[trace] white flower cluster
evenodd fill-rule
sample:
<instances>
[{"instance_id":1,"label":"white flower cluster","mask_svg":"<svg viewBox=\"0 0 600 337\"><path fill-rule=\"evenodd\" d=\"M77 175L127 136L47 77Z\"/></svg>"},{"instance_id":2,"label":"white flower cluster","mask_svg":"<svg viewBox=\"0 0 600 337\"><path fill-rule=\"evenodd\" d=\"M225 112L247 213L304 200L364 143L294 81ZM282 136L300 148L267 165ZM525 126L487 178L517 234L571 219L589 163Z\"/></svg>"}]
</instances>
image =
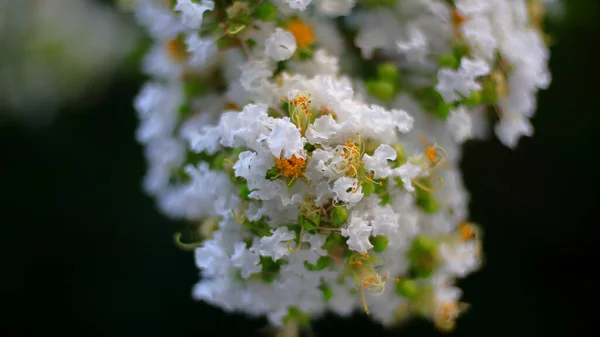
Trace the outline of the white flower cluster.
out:
<instances>
[{"instance_id":1,"label":"white flower cluster","mask_svg":"<svg viewBox=\"0 0 600 337\"><path fill-rule=\"evenodd\" d=\"M149 167L144 186L167 215L196 222L203 241L195 246L196 262L203 275L192 296L227 310L266 316L275 327L291 322L306 322L328 311L345 316L360 308L385 325L393 325L415 315L431 318L440 329L449 330L465 306L453 281L477 269L481 265L479 229L467 220L467 196L458 167L462 141L485 134L488 119L499 119L495 130L501 142L514 147L520 135L533 133L528 119L534 112L536 91L548 85L547 54L540 31L539 2L522 0L274 0L270 1L136 0L134 13L156 42L142 65L151 78L134 102L141 122L136 138L145 146Z\"/></svg>"}]
</instances>

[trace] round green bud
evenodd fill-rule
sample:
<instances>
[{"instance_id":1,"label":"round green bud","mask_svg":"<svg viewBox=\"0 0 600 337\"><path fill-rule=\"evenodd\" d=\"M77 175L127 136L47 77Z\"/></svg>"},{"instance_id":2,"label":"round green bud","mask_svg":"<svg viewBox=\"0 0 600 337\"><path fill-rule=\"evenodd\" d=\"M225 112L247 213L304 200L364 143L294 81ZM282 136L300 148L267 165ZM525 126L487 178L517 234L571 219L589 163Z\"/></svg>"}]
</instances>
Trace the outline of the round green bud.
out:
<instances>
[{"instance_id":1,"label":"round green bud","mask_svg":"<svg viewBox=\"0 0 600 337\"><path fill-rule=\"evenodd\" d=\"M427 194L427 196L421 198L417 197L416 204L421 210L428 214L432 214L436 213L439 209L439 206L436 200L431 194Z\"/></svg>"},{"instance_id":2,"label":"round green bud","mask_svg":"<svg viewBox=\"0 0 600 337\"><path fill-rule=\"evenodd\" d=\"M263 21L272 21L276 19L277 17L277 7L271 3L269 2L263 2L258 6L254 12L254 15L258 18Z\"/></svg>"},{"instance_id":3,"label":"round green bud","mask_svg":"<svg viewBox=\"0 0 600 337\"><path fill-rule=\"evenodd\" d=\"M367 91L373 96L383 101L390 101L395 97L396 91L395 85L386 81L376 80L375 81L371 80L366 82Z\"/></svg>"},{"instance_id":4,"label":"round green bud","mask_svg":"<svg viewBox=\"0 0 600 337\"><path fill-rule=\"evenodd\" d=\"M349 215L347 210L345 206L341 206L339 207L333 207L332 214L331 212L331 217L332 225L335 227L339 227L343 225L347 220Z\"/></svg>"},{"instance_id":5,"label":"round green bud","mask_svg":"<svg viewBox=\"0 0 600 337\"><path fill-rule=\"evenodd\" d=\"M366 181L361 184L362 188L362 192L366 198L367 197L370 196L375 190L375 186L373 182L367 181Z\"/></svg>"},{"instance_id":6,"label":"round green bud","mask_svg":"<svg viewBox=\"0 0 600 337\"><path fill-rule=\"evenodd\" d=\"M383 235L380 235L373 238L372 243L374 247L375 248L373 248L375 252L381 252L385 250L387 248L389 241L387 237Z\"/></svg>"},{"instance_id":7,"label":"round green bud","mask_svg":"<svg viewBox=\"0 0 600 337\"><path fill-rule=\"evenodd\" d=\"M398 69L394 63L388 62L386 63L380 64L377 68L377 72L379 80L394 83L398 80L399 74L399 73Z\"/></svg>"},{"instance_id":8,"label":"round green bud","mask_svg":"<svg viewBox=\"0 0 600 337\"><path fill-rule=\"evenodd\" d=\"M397 279L396 282L396 288L395 286L396 291L399 295L408 299L412 299L416 297L418 295L419 289L416 281L408 279Z\"/></svg>"},{"instance_id":9,"label":"round green bud","mask_svg":"<svg viewBox=\"0 0 600 337\"><path fill-rule=\"evenodd\" d=\"M458 44L453 47L453 51L454 55L458 60L462 59L462 57L467 56L470 52L470 47L466 44Z\"/></svg>"},{"instance_id":10,"label":"round green bud","mask_svg":"<svg viewBox=\"0 0 600 337\"><path fill-rule=\"evenodd\" d=\"M448 54L443 54L439 56L438 61L438 65L443 68L446 68L457 69L459 65L459 61L457 57L455 55L447 53Z\"/></svg>"},{"instance_id":11,"label":"round green bud","mask_svg":"<svg viewBox=\"0 0 600 337\"><path fill-rule=\"evenodd\" d=\"M413 246L414 250L420 253L423 253L430 254L434 252L436 248L436 243L431 239L423 235L419 235L413 239Z\"/></svg>"},{"instance_id":12,"label":"round green bud","mask_svg":"<svg viewBox=\"0 0 600 337\"><path fill-rule=\"evenodd\" d=\"M197 82L188 82L184 84L184 91L185 95L189 97L192 96L196 96L200 95L205 92L205 86L200 82L195 81Z\"/></svg>"},{"instance_id":13,"label":"round green bud","mask_svg":"<svg viewBox=\"0 0 600 337\"><path fill-rule=\"evenodd\" d=\"M482 101L482 96L481 92L477 91L472 91L470 96L466 98L465 97L464 104L467 106L472 108L480 105Z\"/></svg>"}]
</instances>

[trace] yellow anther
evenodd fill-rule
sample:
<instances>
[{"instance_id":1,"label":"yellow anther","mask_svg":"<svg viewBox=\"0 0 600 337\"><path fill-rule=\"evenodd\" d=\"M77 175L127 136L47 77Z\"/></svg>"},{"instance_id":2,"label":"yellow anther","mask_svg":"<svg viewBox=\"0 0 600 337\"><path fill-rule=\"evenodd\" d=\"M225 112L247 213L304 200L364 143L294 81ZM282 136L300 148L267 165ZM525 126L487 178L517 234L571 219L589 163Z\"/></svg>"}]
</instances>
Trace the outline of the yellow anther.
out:
<instances>
[{"instance_id":1,"label":"yellow anther","mask_svg":"<svg viewBox=\"0 0 600 337\"><path fill-rule=\"evenodd\" d=\"M283 175L289 178L298 178L302 175L302 171L306 165L306 160L303 158L295 155L291 155L293 156L289 159L274 158L275 163L279 172Z\"/></svg>"},{"instance_id":2,"label":"yellow anther","mask_svg":"<svg viewBox=\"0 0 600 337\"><path fill-rule=\"evenodd\" d=\"M294 19L287 24L286 29L295 37L296 43L299 48L307 48L311 46L315 42L315 38L312 26L306 24L302 21L298 19Z\"/></svg>"}]
</instances>

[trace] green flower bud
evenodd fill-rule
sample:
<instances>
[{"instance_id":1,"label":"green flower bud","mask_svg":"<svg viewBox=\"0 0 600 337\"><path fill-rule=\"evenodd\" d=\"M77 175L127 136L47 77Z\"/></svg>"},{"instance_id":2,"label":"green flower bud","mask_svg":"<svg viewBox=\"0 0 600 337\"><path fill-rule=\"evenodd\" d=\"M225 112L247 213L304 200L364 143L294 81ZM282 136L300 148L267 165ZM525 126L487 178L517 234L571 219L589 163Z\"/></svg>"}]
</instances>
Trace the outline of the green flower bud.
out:
<instances>
[{"instance_id":1,"label":"green flower bud","mask_svg":"<svg viewBox=\"0 0 600 337\"><path fill-rule=\"evenodd\" d=\"M398 69L394 63L388 62L389 63L384 63L379 65L377 68L378 79L382 81L385 81L394 84L398 81L399 73Z\"/></svg>"},{"instance_id":2,"label":"green flower bud","mask_svg":"<svg viewBox=\"0 0 600 337\"><path fill-rule=\"evenodd\" d=\"M332 225L337 228L338 227L342 226L347 220L349 215L347 210L345 206L341 206L339 207L333 207L332 214L331 212L331 217Z\"/></svg>"},{"instance_id":3,"label":"green flower bud","mask_svg":"<svg viewBox=\"0 0 600 337\"><path fill-rule=\"evenodd\" d=\"M375 252L381 252L385 250L387 248L389 241L387 237L383 235L380 235L373 238L372 243L374 247L375 248L373 248Z\"/></svg>"},{"instance_id":4,"label":"green flower bud","mask_svg":"<svg viewBox=\"0 0 600 337\"><path fill-rule=\"evenodd\" d=\"M385 81L377 80L371 80L366 82L367 91L373 96L383 101L390 101L395 97L396 91L395 85L391 83Z\"/></svg>"},{"instance_id":5,"label":"green flower bud","mask_svg":"<svg viewBox=\"0 0 600 337\"><path fill-rule=\"evenodd\" d=\"M470 96L464 99L464 104L467 106L472 108L480 105L482 101L482 96L481 92L477 91L472 91Z\"/></svg>"},{"instance_id":6,"label":"green flower bud","mask_svg":"<svg viewBox=\"0 0 600 337\"><path fill-rule=\"evenodd\" d=\"M184 92L187 97L200 95L205 92L205 88L203 84L202 83L198 81L193 81L195 82L188 82L184 84Z\"/></svg>"},{"instance_id":7,"label":"green flower bud","mask_svg":"<svg viewBox=\"0 0 600 337\"><path fill-rule=\"evenodd\" d=\"M269 2L262 2L256 9L254 13L254 15L258 18L263 21L272 21L276 19L277 17L277 7L271 3Z\"/></svg>"},{"instance_id":8,"label":"green flower bud","mask_svg":"<svg viewBox=\"0 0 600 337\"><path fill-rule=\"evenodd\" d=\"M375 190L375 185L373 182L369 181L366 181L361 184L362 188L362 192L364 195L364 197L367 197L371 195Z\"/></svg>"},{"instance_id":9,"label":"green flower bud","mask_svg":"<svg viewBox=\"0 0 600 337\"><path fill-rule=\"evenodd\" d=\"M438 61L438 65L443 68L447 68L456 69L458 68L460 64L458 58L453 54L443 54L439 56Z\"/></svg>"},{"instance_id":10,"label":"green flower bud","mask_svg":"<svg viewBox=\"0 0 600 337\"><path fill-rule=\"evenodd\" d=\"M413 250L418 253L423 253L430 254L434 252L436 250L437 246L435 242L431 239L426 236L422 235L418 235L418 236L414 238L411 248L411 250Z\"/></svg>"},{"instance_id":11,"label":"green flower bud","mask_svg":"<svg viewBox=\"0 0 600 337\"><path fill-rule=\"evenodd\" d=\"M470 53L470 47L466 44L458 44L453 47L453 53L455 57L459 60L466 56Z\"/></svg>"},{"instance_id":12,"label":"green flower bud","mask_svg":"<svg viewBox=\"0 0 600 337\"><path fill-rule=\"evenodd\" d=\"M396 288L395 286L396 291L399 295L408 299L413 299L417 296L419 292L419 288L417 282L413 280L407 279L397 279L396 284Z\"/></svg>"},{"instance_id":13,"label":"green flower bud","mask_svg":"<svg viewBox=\"0 0 600 337\"><path fill-rule=\"evenodd\" d=\"M436 213L439 209L439 205L433 193L420 188L416 188L415 196L416 194L415 202L418 207L426 213L431 214ZM421 179L419 182L426 187L432 187L429 181L425 179Z\"/></svg>"}]
</instances>

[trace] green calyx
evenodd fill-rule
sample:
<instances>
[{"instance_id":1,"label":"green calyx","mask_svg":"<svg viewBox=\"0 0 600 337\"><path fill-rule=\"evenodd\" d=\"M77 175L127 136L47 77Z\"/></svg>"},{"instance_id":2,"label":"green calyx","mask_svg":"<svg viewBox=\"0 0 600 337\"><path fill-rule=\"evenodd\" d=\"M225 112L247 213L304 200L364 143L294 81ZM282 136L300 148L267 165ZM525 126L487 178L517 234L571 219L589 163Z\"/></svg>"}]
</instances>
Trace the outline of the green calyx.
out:
<instances>
[{"instance_id":1,"label":"green calyx","mask_svg":"<svg viewBox=\"0 0 600 337\"><path fill-rule=\"evenodd\" d=\"M333 227L338 228L345 224L349 216L348 211L345 206L336 206L332 208L330 216Z\"/></svg>"},{"instance_id":2,"label":"green calyx","mask_svg":"<svg viewBox=\"0 0 600 337\"><path fill-rule=\"evenodd\" d=\"M389 241L386 235L380 235L372 238L371 239L371 243L373 246L373 250L376 252L383 252L388 246Z\"/></svg>"},{"instance_id":3,"label":"green calyx","mask_svg":"<svg viewBox=\"0 0 600 337\"><path fill-rule=\"evenodd\" d=\"M439 263L437 255L437 243L431 239L423 235L419 235L414 238L411 246L407 254L407 256L410 262L410 273L417 278L428 278L434 273Z\"/></svg>"},{"instance_id":4,"label":"green calyx","mask_svg":"<svg viewBox=\"0 0 600 337\"><path fill-rule=\"evenodd\" d=\"M379 80L368 80L366 83L366 87L369 94L383 101L391 101L395 97L396 93L396 88L395 84L387 81Z\"/></svg>"},{"instance_id":5,"label":"green calyx","mask_svg":"<svg viewBox=\"0 0 600 337\"><path fill-rule=\"evenodd\" d=\"M277 7L271 3L267 1L263 2L255 9L254 14L257 18L263 21L274 21L277 17Z\"/></svg>"},{"instance_id":6,"label":"green calyx","mask_svg":"<svg viewBox=\"0 0 600 337\"><path fill-rule=\"evenodd\" d=\"M396 280L395 289L397 294L408 299L414 299L418 296L420 291L418 283L415 280L399 278Z\"/></svg>"},{"instance_id":7,"label":"green calyx","mask_svg":"<svg viewBox=\"0 0 600 337\"><path fill-rule=\"evenodd\" d=\"M440 93L433 87L425 87L418 90L415 94L415 96L424 110L442 119L444 119L449 115L450 111L450 105L446 103Z\"/></svg>"},{"instance_id":8,"label":"green calyx","mask_svg":"<svg viewBox=\"0 0 600 337\"><path fill-rule=\"evenodd\" d=\"M439 205L437 201L433 192L417 187L415 190L415 196L416 194L415 201L416 205L424 212L428 214L432 214L436 213L439 209ZM429 189L430 189L432 185L428 179L424 178L418 181L421 185Z\"/></svg>"},{"instance_id":9,"label":"green calyx","mask_svg":"<svg viewBox=\"0 0 600 337\"><path fill-rule=\"evenodd\" d=\"M386 62L388 63L383 63L377 66L377 75L379 80L387 82L394 84L398 81L399 77L399 71L397 67L394 63L390 62Z\"/></svg>"}]
</instances>

